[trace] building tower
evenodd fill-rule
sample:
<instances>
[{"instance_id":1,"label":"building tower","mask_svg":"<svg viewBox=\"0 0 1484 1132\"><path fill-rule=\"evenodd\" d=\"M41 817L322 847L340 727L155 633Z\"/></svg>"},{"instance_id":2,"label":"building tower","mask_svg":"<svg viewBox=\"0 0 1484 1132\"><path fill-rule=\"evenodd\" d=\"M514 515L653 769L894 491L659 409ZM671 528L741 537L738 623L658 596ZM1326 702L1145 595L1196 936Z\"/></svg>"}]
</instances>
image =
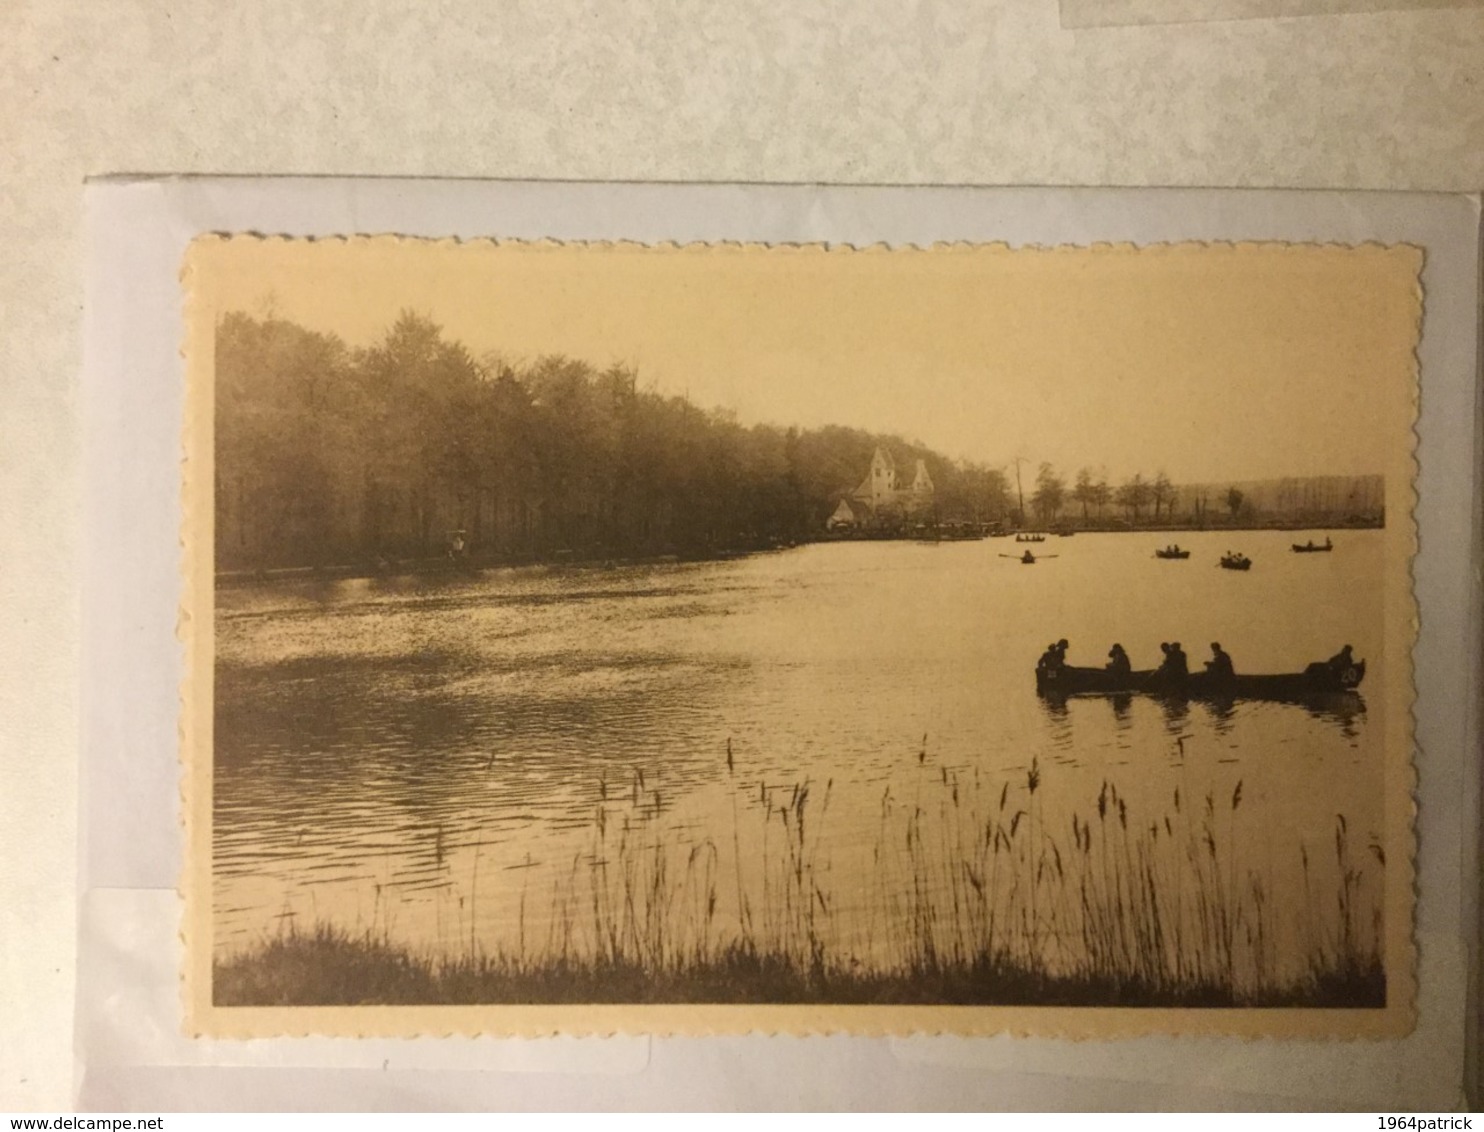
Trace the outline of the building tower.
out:
<instances>
[{"instance_id":1,"label":"building tower","mask_svg":"<svg viewBox=\"0 0 1484 1132\"><path fill-rule=\"evenodd\" d=\"M926 502L931 499L934 491L934 486L926 466L925 459L917 458L916 463L915 475L911 486L911 490L915 502Z\"/></svg>"},{"instance_id":2,"label":"building tower","mask_svg":"<svg viewBox=\"0 0 1484 1132\"><path fill-rule=\"evenodd\" d=\"M878 446L874 452L866 482L858 490L857 494L867 497L872 508L877 509L887 506L893 502L899 487L894 460L888 451Z\"/></svg>"}]
</instances>

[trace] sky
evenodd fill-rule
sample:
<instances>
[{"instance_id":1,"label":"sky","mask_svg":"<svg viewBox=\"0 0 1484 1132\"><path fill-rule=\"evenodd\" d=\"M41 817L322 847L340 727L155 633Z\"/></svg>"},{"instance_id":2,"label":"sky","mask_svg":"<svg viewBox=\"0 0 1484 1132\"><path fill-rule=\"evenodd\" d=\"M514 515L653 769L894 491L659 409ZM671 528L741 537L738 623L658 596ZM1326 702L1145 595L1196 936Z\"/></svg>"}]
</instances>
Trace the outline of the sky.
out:
<instances>
[{"instance_id":1,"label":"sky","mask_svg":"<svg viewBox=\"0 0 1484 1132\"><path fill-rule=\"evenodd\" d=\"M373 344L405 308L427 314L478 357L490 351L513 361L552 354L635 367L641 385L735 412L741 421L806 426L834 423L899 434L953 456L1006 467L1016 457L1052 463L1069 478L1086 465L1115 479L1164 471L1177 482L1385 472L1409 443L1420 259L1410 248L1244 245L1015 249L958 245L925 250L712 246L571 245L371 239L306 241L236 237L196 244L186 278L201 311L277 315L360 346Z\"/></svg>"}]
</instances>

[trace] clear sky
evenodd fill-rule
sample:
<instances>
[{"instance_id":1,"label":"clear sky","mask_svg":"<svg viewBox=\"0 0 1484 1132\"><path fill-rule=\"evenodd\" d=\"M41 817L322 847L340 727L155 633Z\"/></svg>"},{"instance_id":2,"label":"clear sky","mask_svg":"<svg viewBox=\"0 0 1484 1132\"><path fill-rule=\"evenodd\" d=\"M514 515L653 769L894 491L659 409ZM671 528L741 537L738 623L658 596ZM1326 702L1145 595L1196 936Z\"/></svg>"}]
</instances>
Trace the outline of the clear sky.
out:
<instances>
[{"instance_id":1,"label":"clear sky","mask_svg":"<svg viewBox=\"0 0 1484 1132\"><path fill-rule=\"evenodd\" d=\"M1418 254L1411 249L1195 245L1047 250L957 246L927 250L633 246L234 239L199 245L189 280L211 309L268 313L369 346L406 307L429 315L474 352L528 360L547 353L636 367L641 384L735 411L744 423L842 424L898 433L952 455L1004 466L1017 455L1052 462L1070 477L1081 466L1103 467L1115 481L1137 471L1189 482L1291 475L1383 473L1407 438L1416 326Z\"/></svg>"}]
</instances>

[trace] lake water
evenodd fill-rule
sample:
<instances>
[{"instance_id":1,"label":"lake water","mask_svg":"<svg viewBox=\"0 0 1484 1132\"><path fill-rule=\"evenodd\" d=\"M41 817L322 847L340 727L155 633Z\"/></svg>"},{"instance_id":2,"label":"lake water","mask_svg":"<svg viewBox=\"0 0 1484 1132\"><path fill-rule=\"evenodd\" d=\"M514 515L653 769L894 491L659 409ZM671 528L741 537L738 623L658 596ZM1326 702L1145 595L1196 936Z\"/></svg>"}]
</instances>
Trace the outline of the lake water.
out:
<instances>
[{"instance_id":1,"label":"lake water","mask_svg":"<svg viewBox=\"0 0 1484 1132\"><path fill-rule=\"evenodd\" d=\"M1138 668L1156 665L1159 641L1180 640L1196 668L1219 639L1241 672L1296 671L1350 643L1370 663L1365 687L1381 686L1382 532L1335 532L1333 554L1292 555L1289 533L1177 534L1189 561L1155 560L1163 534L1091 534L1047 540L1034 567L1008 559L1014 541L828 543L727 561L634 566L501 569L470 576L230 585L218 589L214 828L216 951L227 955L293 923L324 921L377 930L424 950L513 947L550 929L559 891L605 852L594 826L622 823L680 851L705 846L701 866L725 878L719 919L738 915L734 892L759 892L787 831L769 817L810 783L816 869L838 949L871 960L889 808L909 807L948 837L947 792L973 794L981 813L1023 804L1068 846L1070 814L1089 820L1104 782L1115 784L1131 821L1144 827L1215 801L1219 833L1275 886L1278 907L1299 902L1298 846L1318 863L1340 813L1360 845L1381 829L1382 726L1377 702L1320 709L1288 704L1174 705L1143 697L1044 703L1034 693L1033 666L1048 641L1070 639L1070 664L1103 664L1110 643L1122 642ZM1229 546L1255 559L1250 573L1219 570L1215 561ZM1030 768L1040 775L1039 812L1026 802Z\"/></svg>"}]
</instances>

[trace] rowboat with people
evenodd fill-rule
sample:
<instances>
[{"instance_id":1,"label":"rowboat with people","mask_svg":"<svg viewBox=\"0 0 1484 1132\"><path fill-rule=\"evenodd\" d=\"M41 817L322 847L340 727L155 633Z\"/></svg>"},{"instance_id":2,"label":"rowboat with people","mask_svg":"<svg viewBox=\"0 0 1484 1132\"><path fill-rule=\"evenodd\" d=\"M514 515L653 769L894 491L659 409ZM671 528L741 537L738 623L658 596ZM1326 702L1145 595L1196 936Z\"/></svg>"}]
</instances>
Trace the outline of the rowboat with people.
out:
<instances>
[{"instance_id":1,"label":"rowboat with people","mask_svg":"<svg viewBox=\"0 0 1484 1132\"><path fill-rule=\"evenodd\" d=\"M1228 701L1243 699L1291 702L1302 702L1355 693L1365 677L1366 661L1354 659L1349 645L1331 659L1312 663L1300 672L1269 674L1236 673L1230 669L1230 658L1213 646L1223 663L1208 662L1206 671L1186 672L1183 651L1178 666L1170 666L1170 646L1166 646L1166 665L1154 670L1128 670L1113 664L1107 667L1078 667L1043 659L1036 669L1036 689L1039 696L1057 698L1078 695L1115 695L1137 693L1165 698Z\"/></svg>"},{"instance_id":2,"label":"rowboat with people","mask_svg":"<svg viewBox=\"0 0 1484 1132\"><path fill-rule=\"evenodd\" d=\"M1327 536L1323 544L1315 544L1311 538L1304 544L1291 544L1293 553L1316 553L1329 552L1333 550L1333 543Z\"/></svg>"}]
</instances>

